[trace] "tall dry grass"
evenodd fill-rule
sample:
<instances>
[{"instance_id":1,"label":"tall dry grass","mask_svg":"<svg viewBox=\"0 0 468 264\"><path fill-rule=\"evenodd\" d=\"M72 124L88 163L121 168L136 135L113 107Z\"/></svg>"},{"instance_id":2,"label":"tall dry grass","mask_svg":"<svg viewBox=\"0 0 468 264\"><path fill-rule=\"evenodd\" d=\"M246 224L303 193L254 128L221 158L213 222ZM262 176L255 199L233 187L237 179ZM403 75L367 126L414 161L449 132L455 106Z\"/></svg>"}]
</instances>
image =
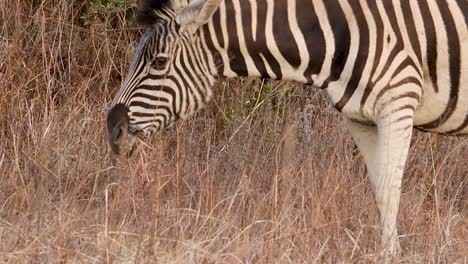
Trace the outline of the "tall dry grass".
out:
<instances>
[{"instance_id":1,"label":"tall dry grass","mask_svg":"<svg viewBox=\"0 0 468 264\"><path fill-rule=\"evenodd\" d=\"M0 0L0 263L228 263L357 263L378 262L380 232L376 207L365 172L365 166L339 116L326 101L322 93L290 83L277 82L267 83L256 80L227 80L216 87L216 99L202 113L159 134L149 142L140 142L136 155L128 160L112 156L105 142L105 117L108 105L122 81L140 31L126 27L125 12L116 12L106 16L91 16L85 24L81 18L89 7L89 2L50 0L46 1ZM399 219L402 254L396 261L406 263L468 263L468 144L466 138L447 137L415 132L405 177Z\"/></svg>"}]
</instances>

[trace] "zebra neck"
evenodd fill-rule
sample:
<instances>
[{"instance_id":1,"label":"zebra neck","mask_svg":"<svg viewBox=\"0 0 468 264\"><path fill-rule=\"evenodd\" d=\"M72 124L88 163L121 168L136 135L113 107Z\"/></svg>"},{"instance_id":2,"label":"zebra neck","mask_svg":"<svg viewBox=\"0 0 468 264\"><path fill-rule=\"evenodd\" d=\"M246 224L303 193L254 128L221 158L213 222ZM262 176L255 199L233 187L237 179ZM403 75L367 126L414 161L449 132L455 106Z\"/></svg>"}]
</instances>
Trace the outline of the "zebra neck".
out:
<instances>
[{"instance_id":1,"label":"zebra neck","mask_svg":"<svg viewBox=\"0 0 468 264\"><path fill-rule=\"evenodd\" d=\"M207 47L207 51L212 59L212 68L215 74L222 77L231 77L244 76L288 80L292 80L322 88L330 77L331 59L335 50L327 50L327 44L335 42L334 36L321 28L322 20L328 20L326 12L318 17L320 5L314 7L312 1L293 0L285 1L273 1L225 0L209 22L203 28L203 37ZM344 45L350 41L344 41Z\"/></svg>"}]
</instances>

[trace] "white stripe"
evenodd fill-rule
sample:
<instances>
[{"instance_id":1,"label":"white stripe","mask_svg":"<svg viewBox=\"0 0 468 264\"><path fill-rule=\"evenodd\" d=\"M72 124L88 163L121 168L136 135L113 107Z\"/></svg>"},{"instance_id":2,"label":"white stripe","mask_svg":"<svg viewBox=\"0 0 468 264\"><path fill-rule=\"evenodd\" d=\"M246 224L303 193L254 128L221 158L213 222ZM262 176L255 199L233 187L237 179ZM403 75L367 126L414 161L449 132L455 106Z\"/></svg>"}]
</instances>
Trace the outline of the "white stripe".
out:
<instances>
[{"instance_id":1,"label":"white stripe","mask_svg":"<svg viewBox=\"0 0 468 264\"><path fill-rule=\"evenodd\" d=\"M214 27L213 23L213 19L210 19L208 23L208 27L213 44L215 48L221 56L223 63L223 76L228 77L236 77L237 75L230 69L229 58L227 54L228 41L227 37L225 20L226 16L225 4L222 2L219 8L220 11L221 29L223 32L224 43L224 47L220 47L220 40L218 40ZM215 69L217 66L213 63Z\"/></svg>"},{"instance_id":2,"label":"white stripe","mask_svg":"<svg viewBox=\"0 0 468 264\"><path fill-rule=\"evenodd\" d=\"M263 62L263 63L265 66L268 76L269 76L273 79L276 79L277 77L275 73L273 72L269 64L268 63L267 59L265 58L263 54L259 53L260 56Z\"/></svg>"},{"instance_id":3,"label":"white stripe","mask_svg":"<svg viewBox=\"0 0 468 264\"><path fill-rule=\"evenodd\" d=\"M261 76L251 56L250 55L246 46L245 38L243 28L242 13L242 9L241 11L239 0L233 0L232 2L234 7L235 13L235 22L238 38L240 51L245 61L249 77L259 77Z\"/></svg>"},{"instance_id":4,"label":"white stripe","mask_svg":"<svg viewBox=\"0 0 468 264\"><path fill-rule=\"evenodd\" d=\"M181 87L176 88L175 92L180 91L183 95L177 95L177 99L185 98L187 100L182 100L182 105L180 110L182 117L189 113L193 113L195 109L193 103L189 107L188 102L193 102L195 100L200 101L199 96L195 89L191 88L195 85L185 73L181 65L183 63L180 52L176 58L174 67L179 68L181 73L180 75L174 72L174 76L178 81ZM183 80L187 83L189 87L185 87L185 83L181 80Z\"/></svg>"},{"instance_id":5,"label":"white stripe","mask_svg":"<svg viewBox=\"0 0 468 264\"><path fill-rule=\"evenodd\" d=\"M368 56L365 66L362 73L361 78L356 90L351 98L342 110L346 111L348 106L360 106L363 95L366 89L370 84L370 75L373 67L376 54L377 30L375 21L373 17L372 12L369 7L366 0L359 0L366 22L369 31L369 35ZM372 115L372 110L369 104L365 104L360 115L365 115L365 118L370 118ZM356 117L350 116L351 117L357 119L363 118Z\"/></svg>"},{"instance_id":6,"label":"white stripe","mask_svg":"<svg viewBox=\"0 0 468 264\"><path fill-rule=\"evenodd\" d=\"M382 49L382 53L379 59L379 63L372 78L372 82L376 82L378 77L381 75L385 67L389 62L389 57L397 42L397 38L389 19L384 7L382 1L377 1L378 10L382 19L383 25L383 31L384 33L381 40L383 42ZM387 41L387 38L389 38L390 42Z\"/></svg>"},{"instance_id":7,"label":"white stripe","mask_svg":"<svg viewBox=\"0 0 468 264\"><path fill-rule=\"evenodd\" d=\"M417 63L418 59L415 52L414 51L410 41L403 13L401 0L393 0L393 5L395 8L395 12L398 24L399 30L401 33L403 40L405 49L412 60L413 61ZM419 76L419 73L418 75L415 76Z\"/></svg>"},{"instance_id":8,"label":"white stripe","mask_svg":"<svg viewBox=\"0 0 468 264\"><path fill-rule=\"evenodd\" d=\"M304 36L299 27L297 19L296 10L296 0L288 0L288 23L290 26L294 39L298 46L300 55L301 63L297 70L297 74L304 76L305 71L309 63L310 59L306 42Z\"/></svg>"},{"instance_id":9,"label":"white stripe","mask_svg":"<svg viewBox=\"0 0 468 264\"><path fill-rule=\"evenodd\" d=\"M417 31L417 35L420 46L420 53L421 51L423 61L425 61L426 60L427 42L425 29L424 22L418 2L419 1L409 1L410 5L410 8L412 12L414 23L415 21L415 27Z\"/></svg>"},{"instance_id":10,"label":"white stripe","mask_svg":"<svg viewBox=\"0 0 468 264\"><path fill-rule=\"evenodd\" d=\"M154 109L150 109L139 106L138 106L132 105L134 106L130 106L129 109L131 113L137 113L150 114L156 116L157 113L168 113L167 110L161 109L163 108ZM133 119L138 122L145 121L150 121L154 119L154 117L140 117L140 116L136 118L138 119ZM158 104L158 106L166 106L170 109L173 108L169 105L165 104Z\"/></svg>"},{"instance_id":11,"label":"white stripe","mask_svg":"<svg viewBox=\"0 0 468 264\"><path fill-rule=\"evenodd\" d=\"M437 85L439 89L438 93L435 92L429 73L429 69L425 67L425 75L424 92L422 100L422 105L417 109L415 117L415 124L420 124L430 122L439 117L445 110L450 97L450 76L449 71L450 67L449 62L449 49L446 29L437 4L434 0L427 0L427 4L429 8L429 14L422 14L431 17L434 22L435 28L435 36L437 43L436 47L437 49L437 60L436 64L437 78ZM427 63L426 59L423 63ZM427 52L431 52L429 49Z\"/></svg>"},{"instance_id":12,"label":"white stripe","mask_svg":"<svg viewBox=\"0 0 468 264\"><path fill-rule=\"evenodd\" d=\"M198 88L203 91L202 87L204 87L204 86L200 81L199 77L200 73L195 72L196 69L192 68L189 61L182 61L180 62L185 64L185 67L180 67L180 72L183 72L183 74L188 74L185 71L186 68L190 74L195 81L195 83L192 83L192 79L191 81L188 77L188 75L184 75L184 78L192 84L189 88L188 86L187 89L193 93L195 97L195 99L200 105L202 102L202 97L204 97L204 94L200 94L197 88ZM198 67L195 65L197 64L192 57L191 53L185 48L183 48L183 53L186 60L192 60L192 64L194 64L194 67Z\"/></svg>"},{"instance_id":13,"label":"white stripe","mask_svg":"<svg viewBox=\"0 0 468 264\"><path fill-rule=\"evenodd\" d=\"M257 25L258 23L257 18L257 14L258 10L257 3L258 0L249 0L251 7L251 15L252 21L251 25L252 29L253 40L256 41L257 31Z\"/></svg>"},{"instance_id":14,"label":"white stripe","mask_svg":"<svg viewBox=\"0 0 468 264\"><path fill-rule=\"evenodd\" d=\"M347 1L348 0L338 0L344 12L350 32L350 45L348 57L344 68L341 74L339 81L330 83L330 84L326 90L330 96L333 103L338 102L343 96L352 74L356 61L359 49L360 39L359 33L359 29L357 25L357 22L351 7Z\"/></svg>"},{"instance_id":15,"label":"white stripe","mask_svg":"<svg viewBox=\"0 0 468 264\"><path fill-rule=\"evenodd\" d=\"M208 47L206 43L205 34L201 34L201 42L202 48L205 52L206 55L208 59L208 63L209 71L210 71L212 75L216 76L218 72L217 69L217 65L215 65L214 60L212 53L213 52L210 52ZM216 36L213 35L211 29L209 29L211 39L212 38L213 45L217 45L217 43ZM211 85L213 84L214 80L210 75L210 82L212 82ZM209 26L209 28L212 28L213 25L210 21Z\"/></svg>"},{"instance_id":16,"label":"white stripe","mask_svg":"<svg viewBox=\"0 0 468 264\"><path fill-rule=\"evenodd\" d=\"M448 0L448 6L455 22L456 30L458 35L460 39L460 59L461 63L460 68L460 82L458 98L458 102L454 112L446 122L439 129L443 131L452 130L461 126L465 119L468 114L468 31L467 26L465 23L464 16L457 3L453 0ZM465 132L468 130L466 127Z\"/></svg>"},{"instance_id":17,"label":"white stripe","mask_svg":"<svg viewBox=\"0 0 468 264\"><path fill-rule=\"evenodd\" d=\"M268 48L270 52L273 56L278 62L281 68L283 79L295 80L301 82L305 82L306 80L304 76L299 76L293 67L289 63L282 55L276 43L273 32L273 24L274 2L272 1L267 4L267 13L265 26L266 42Z\"/></svg>"},{"instance_id":18,"label":"white stripe","mask_svg":"<svg viewBox=\"0 0 468 264\"><path fill-rule=\"evenodd\" d=\"M234 73L230 67L230 59L228 56L228 52L230 39L229 39L227 31L227 26L228 20L226 16L226 7L224 3L223 1L219 8L220 12L220 17L221 29L224 41L224 52L221 52L224 66L224 76L229 77L235 77L238 75Z\"/></svg>"}]
</instances>

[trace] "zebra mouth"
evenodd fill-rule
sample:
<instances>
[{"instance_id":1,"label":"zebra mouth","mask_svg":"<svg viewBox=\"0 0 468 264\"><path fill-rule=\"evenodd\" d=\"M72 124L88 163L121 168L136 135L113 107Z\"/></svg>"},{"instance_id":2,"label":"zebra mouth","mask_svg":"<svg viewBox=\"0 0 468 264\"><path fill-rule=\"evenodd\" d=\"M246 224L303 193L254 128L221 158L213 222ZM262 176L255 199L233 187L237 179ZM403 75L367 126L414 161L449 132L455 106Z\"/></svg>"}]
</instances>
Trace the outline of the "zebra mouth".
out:
<instances>
[{"instance_id":1,"label":"zebra mouth","mask_svg":"<svg viewBox=\"0 0 468 264\"><path fill-rule=\"evenodd\" d=\"M136 148L136 140L137 136L131 133L129 133L127 132L122 138L120 142L119 151L120 152L119 154L123 155L127 158L130 158L133 154Z\"/></svg>"},{"instance_id":2,"label":"zebra mouth","mask_svg":"<svg viewBox=\"0 0 468 264\"><path fill-rule=\"evenodd\" d=\"M134 152L136 148L136 141L137 135L127 130L125 126L121 127L116 127L112 132L109 143L114 154L119 155L123 155L128 158L130 158Z\"/></svg>"},{"instance_id":3,"label":"zebra mouth","mask_svg":"<svg viewBox=\"0 0 468 264\"><path fill-rule=\"evenodd\" d=\"M137 137L141 134L141 131L132 128L129 123L128 112L128 108L121 104L117 104L109 111L107 119L108 141L113 153L117 155L123 155L128 158L132 156L132 155L135 150Z\"/></svg>"}]
</instances>

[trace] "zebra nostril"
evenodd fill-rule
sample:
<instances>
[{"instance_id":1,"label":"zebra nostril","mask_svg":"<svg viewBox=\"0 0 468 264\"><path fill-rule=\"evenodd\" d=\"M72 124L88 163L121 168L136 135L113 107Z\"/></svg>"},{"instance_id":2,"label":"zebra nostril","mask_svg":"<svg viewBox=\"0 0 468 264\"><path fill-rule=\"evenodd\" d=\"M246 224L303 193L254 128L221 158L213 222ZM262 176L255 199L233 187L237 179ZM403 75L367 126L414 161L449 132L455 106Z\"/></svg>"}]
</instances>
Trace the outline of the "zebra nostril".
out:
<instances>
[{"instance_id":1,"label":"zebra nostril","mask_svg":"<svg viewBox=\"0 0 468 264\"><path fill-rule=\"evenodd\" d=\"M115 144L116 143L118 143L120 139L123 134L123 129L125 128L121 127L116 127L114 132L114 136L113 136Z\"/></svg>"},{"instance_id":2,"label":"zebra nostril","mask_svg":"<svg viewBox=\"0 0 468 264\"><path fill-rule=\"evenodd\" d=\"M111 133L110 131L109 140L109 144L114 154L119 155L120 153L120 146L121 140L123 133L123 128L121 127L115 127L113 131Z\"/></svg>"},{"instance_id":3,"label":"zebra nostril","mask_svg":"<svg viewBox=\"0 0 468 264\"><path fill-rule=\"evenodd\" d=\"M112 135L111 136L111 140L112 140L114 145L117 145L120 141L121 138L123 134L123 127L115 127L115 128Z\"/></svg>"},{"instance_id":4,"label":"zebra nostril","mask_svg":"<svg viewBox=\"0 0 468 264\"><path fill-rule=\"evenodd\" d=\"M111 131L109 131L108 139L109 145L111 148L113 153L117 155L121 154L121 146L124 140L125 140L126 126L123 126L123 124L118 124L118 125L114 127Z\"/></svg>"},{"instance_id":5,"label":"zebra nostril","mask_svg":"<svg viewBox=\"0 0 468 264\"><path fill-rule=\"evenodd\" d=\"M128 114L128 108L121 104L116 104L109 112L107 118L108 141L111 148L114 153L118 155L120 154L120 150L123 138L127 131L129 121Z\"/></svg>"}]
</instances>

